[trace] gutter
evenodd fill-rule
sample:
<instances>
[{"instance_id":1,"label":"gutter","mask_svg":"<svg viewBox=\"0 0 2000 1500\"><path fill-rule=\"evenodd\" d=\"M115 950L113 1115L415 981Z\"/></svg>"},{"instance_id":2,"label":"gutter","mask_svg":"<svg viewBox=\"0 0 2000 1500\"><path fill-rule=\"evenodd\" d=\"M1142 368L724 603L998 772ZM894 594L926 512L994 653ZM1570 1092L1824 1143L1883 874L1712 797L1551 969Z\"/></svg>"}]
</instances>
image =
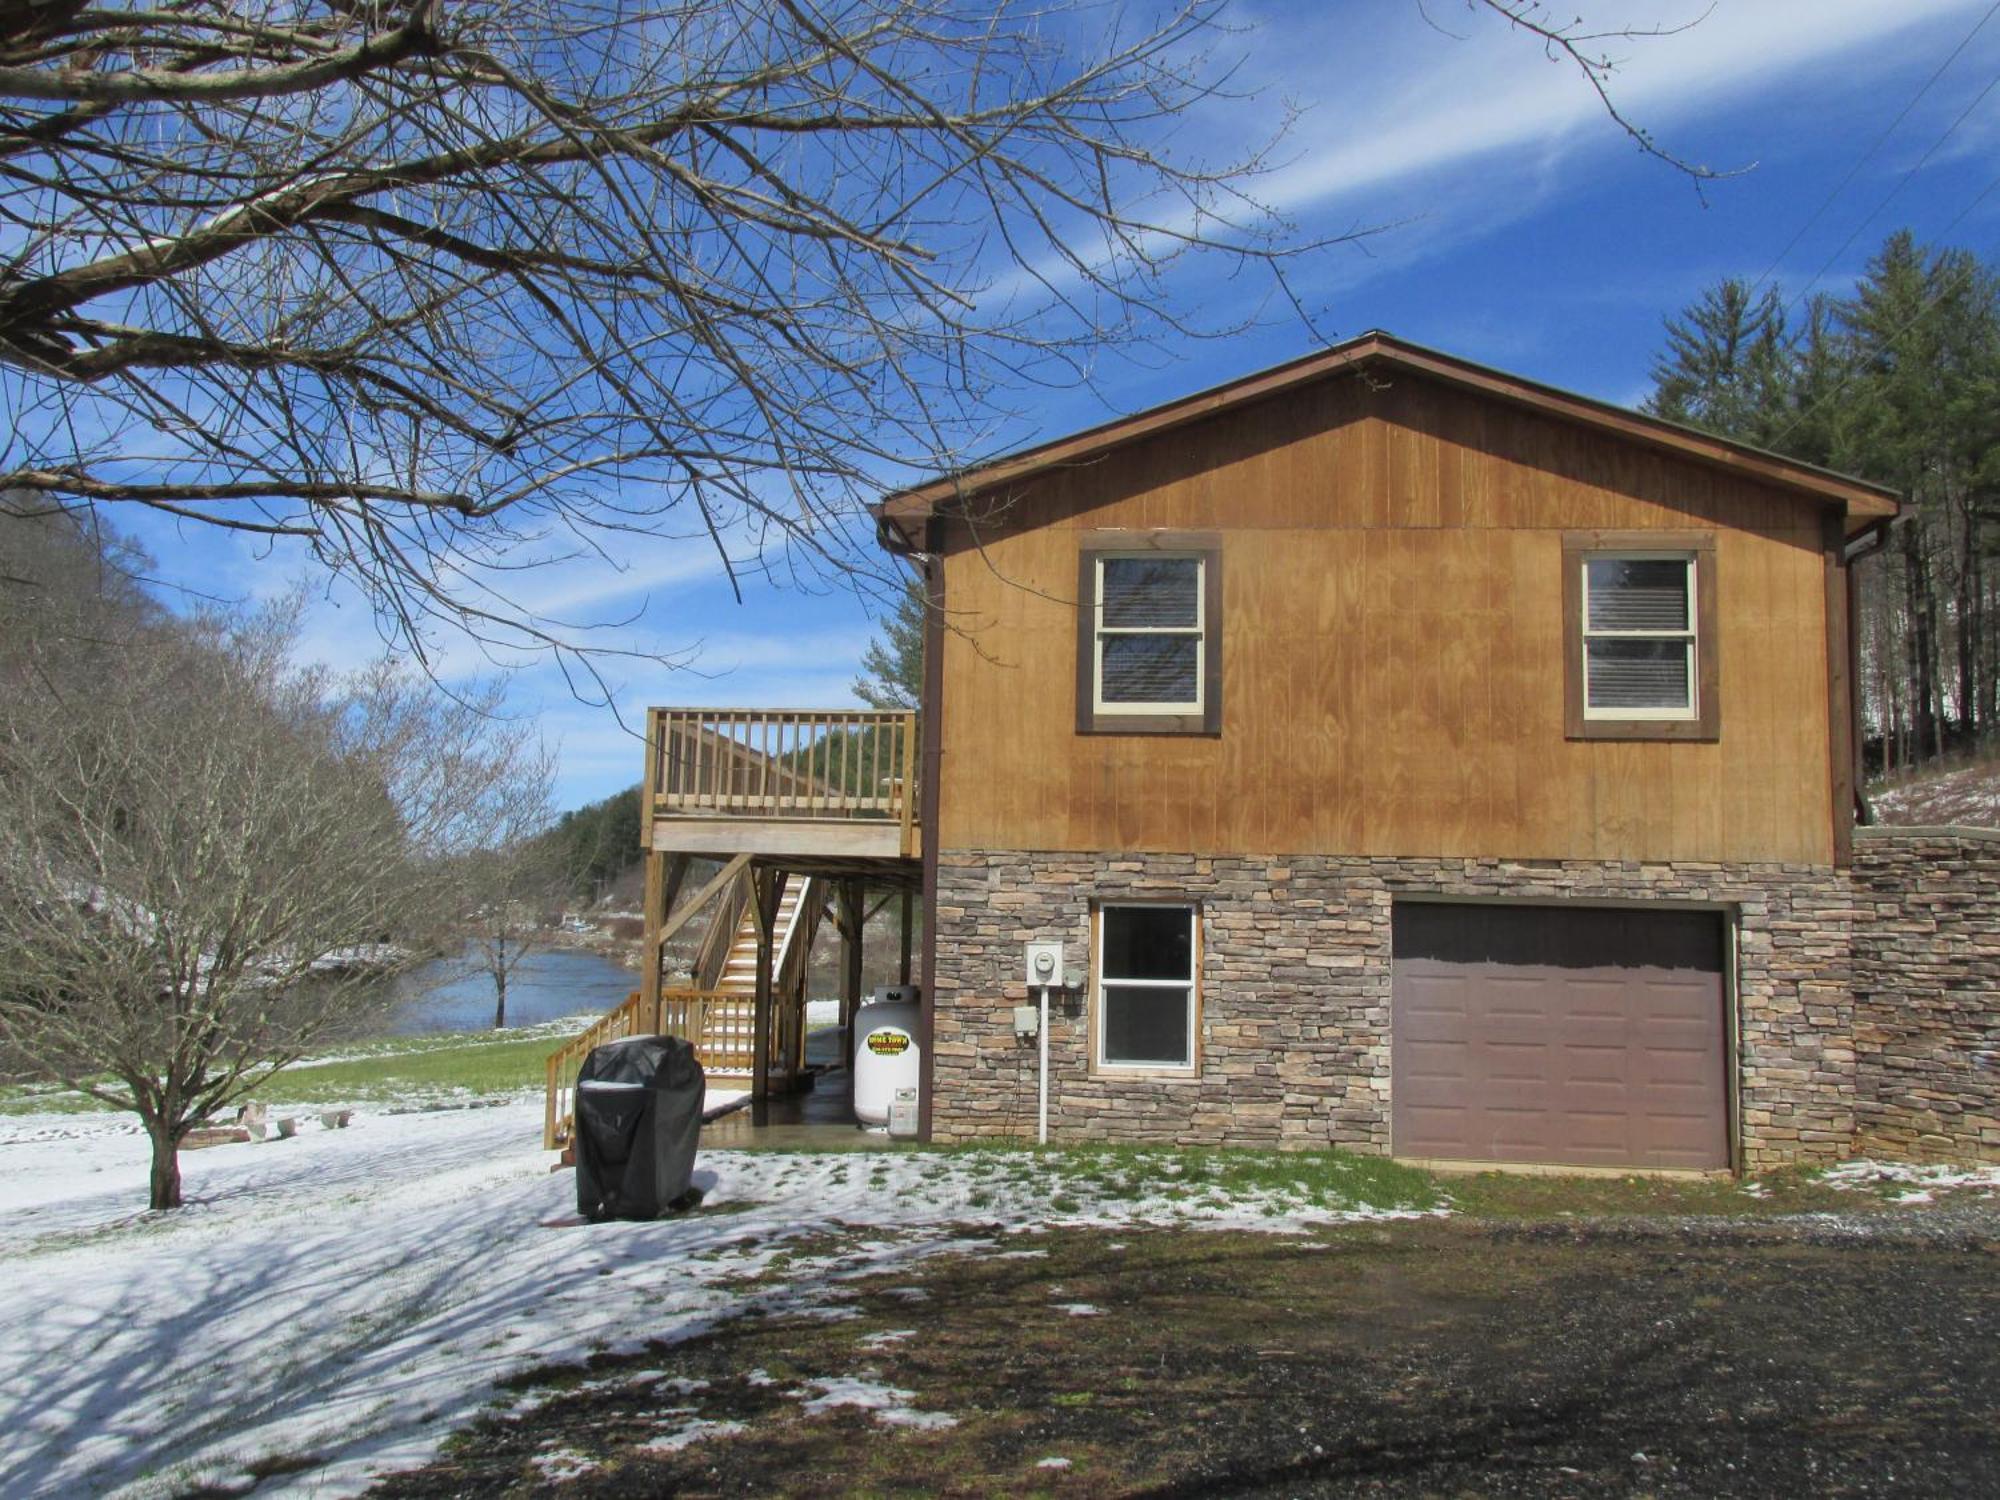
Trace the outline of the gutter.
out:
<instances>
[{"instance_id":1,"label":"gutter","mask_svg":"<svg viewBox=\"0 0 2000 1500\"><path fill-rule=\"evenodd\" d=\"M1899 505L1897 514L1874 521L1845 543L1842 558L1844 564L1851 567L1853 563L1878 553L1886 547L1892 530L1906 522L1910 513Z\"/></svg>"}]
</instances>

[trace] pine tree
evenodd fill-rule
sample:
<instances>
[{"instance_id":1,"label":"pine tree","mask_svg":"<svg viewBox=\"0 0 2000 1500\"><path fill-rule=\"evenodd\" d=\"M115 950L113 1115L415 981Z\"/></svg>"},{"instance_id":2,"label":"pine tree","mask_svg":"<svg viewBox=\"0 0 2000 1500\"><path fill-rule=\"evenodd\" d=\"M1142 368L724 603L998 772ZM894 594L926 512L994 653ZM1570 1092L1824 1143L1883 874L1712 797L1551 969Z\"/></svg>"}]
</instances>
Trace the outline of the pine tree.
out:
<instances>
[{"instance_id":1,"label":"pine tree","mask_svg":"<svg viewBox=\"0 0 2000 1500\"><path fill-rule=\"evenodd\" d=\"M1870 565L1862 593L1863 689L1867 720L1879 735L1884 764L1928 759L1989 737L2000 722L2000 489L2000 280L1970 252L1924 247L1906 230L1887 238L1848 296L1809 298L1800 327L1791 331L1775 292L1754 298L1738 280L1718 283L1666 324L1667 344L1654 365L1655 389L1647 410L1893 486L1907 501L1907 517L1889 552Z\"/></svg>"},{"instance_id":2,"label":"pine tree","mask_svg":"<svg viewBox=\"0 0 2000 1500\"><path fill-rule=\"evenodd\" d=\"M922 694L926 599L921 582L909 579L894 612L882 622L881 637L869 644L861 661L862 674L852 684L852 692L873 710L913 709L920 705Z\"/></svg>"},{"instance_id":3,"label":"pine tree","mask_svg":"<svg viewBox=\"0 0 2000 1500\"><path fill-rule=\"evenodd\" d=\"M1975 256L1961 250L1930 251L1901 230L1886 241L1839 312L1853 348L1854 373L1838 399L1844 411L1831 457L1836 462L1903 490L1912 515L1897 543L1905 618L1903 636L1913 753L1917 759L1944 754L1953 735L1974 740L1992 727L1979 708L1994 695L1985 580L2000 439L1992 404L2000 372L2000 286Z\"/></svg>"},{"instance_id":4,"label":"pine tree","mask_svg":"<svg viewBox=\"0 0 2000 1500\"><path fill-rule=\"evenodd\" d=\"M1785 418L1787 386L1794 367L1793 351L1787 339L1784 308L1773 289L1755 297L1746 283L1731 277L1706 290L1679 316L1666 319L1667 350L1654 364L1655 391L1645 408L1657 415L1758 444L1766 444Z\"/></svg>"}]
</instances>

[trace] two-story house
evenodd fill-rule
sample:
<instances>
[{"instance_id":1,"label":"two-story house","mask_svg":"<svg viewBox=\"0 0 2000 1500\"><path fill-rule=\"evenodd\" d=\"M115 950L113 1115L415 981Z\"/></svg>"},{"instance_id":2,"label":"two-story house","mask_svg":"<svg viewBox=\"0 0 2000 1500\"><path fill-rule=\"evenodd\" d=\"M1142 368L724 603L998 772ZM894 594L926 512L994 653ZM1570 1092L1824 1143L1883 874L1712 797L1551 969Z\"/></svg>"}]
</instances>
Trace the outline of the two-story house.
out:
<instances>
[{"instance_id":1,"label":"two-story house","mask_svg":"<svg viewBox=\"0 0 2000 1500\"><path fill-rule=\"evenodd\" d=\"M1898 512L1889 491L1372 334L1280 367L887 499L878 512L887 544L926 560L938 609L924 709L935 784L928 805L929 1130L940 1139L1022 1133L1036 1122L1038 1049L1016 1040L1010 1007L1025 999L1021 939L1060 938L1084 974L1050 1029L1052 1138L1343 1145L1428 1159L1716 1168L1848 1137L1819 1003L1843 983L1855 777L1848 564Z\"/></svg>"},{"instance_id":2,"label":"two-story house","mask_svg":"<svg viewBox=\"0 0 2000 1500\"><path fill-rule=\"evenodd\" d=\"M762 1097L803 1063L800 933L828 912L848 937L847 1013L857 1001L863 885L921 896L923 923L904 971L921 982L922 1132L937 1141L1002 1136L1202 1144L1336 1145L1427 1161L1717 1170L1840 1157L1857 1148L1999 1156L1993 955L2000 952L2000 843L1955 829L1923 844L1857 836L1852 563L1883 542L1899 504L1885 489L1371 333L1283 366L888 497L875 510L883 543L921 568L933 603L919 713L654 710L648 752L648 963L644 989L604 1025L682 1030L715 1052L721 1016ZM727 920L756 993L716 994L727 944L710 943L681 990L662 969L688 855L728 857L742 894ZM1048 1028L1028 1021L1027 942L1063 944ZM556 1061L551 1060L551 1141L560 1139Z\"/></svg>"}]
</instances>

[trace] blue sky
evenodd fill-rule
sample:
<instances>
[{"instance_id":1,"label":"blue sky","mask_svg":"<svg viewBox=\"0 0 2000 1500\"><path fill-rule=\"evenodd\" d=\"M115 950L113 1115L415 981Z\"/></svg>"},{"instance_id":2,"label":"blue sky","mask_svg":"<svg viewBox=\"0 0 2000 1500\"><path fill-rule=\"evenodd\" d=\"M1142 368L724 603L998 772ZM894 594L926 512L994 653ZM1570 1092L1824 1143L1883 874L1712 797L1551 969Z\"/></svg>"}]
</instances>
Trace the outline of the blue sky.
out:
<instances>
[{"instance_id":1,"label":"blue sky","mask_svg":"<svg viewBox=\"0 0 2000 1500\"><path fill-rule=\"evenodd\" d=\"M1261 136L1288 101L1302 110L1257 193L1313 236L1383 225L1360 245L1325 252L1300 283L1328 340L1376 328L1564 387L1629 405L1644 396L1663 318L1722 276L1769 277L1786 298L1847 289L1884 234L1899 225L2000 261L2000 87L2000 15L1986 23L1872 155L1863 155L1995 4L1990 0L1717 0L1717 4L1576 0L1564 10L1598 26L1698 23L1677 34L1605 44L1622 62L1611 86L1619 106L1679 157L1741 172L1697 190L1618 131L1576 72L1460 0L1238 1L1229 39L1255 97L1214 106L1182 125L1177 146L1199 152ZM606 638L664 659L605 664L628 723L639 724L646 703L841 707L873 627L864 603L840 591L751 587L739 605L709 555L687 541L658 541L605 561L572 561L527 575L522 587L545 611L615 625ZM988 445L996 451L1091 424L1289 358L1312 347L1312 333L1265 303L1264 289L1192 271L1169 294L1224 321L1265 311L1261 325L1221 342L1168 343L1141 357L1107 354L1087 390L1017 393ZM639 747L611 710L578 702L546 663L513 673L512 701L560 750L559 805L576 806L636 779ZM307 575L305 559L154 520L137 529L168 581L231 598L268 597ZM309 613L306 651L337 665L357 664L382 648L365 605L322 590ZM445 675L487 668L476 649L443 641Z\"/></svg>"}]
</instances>

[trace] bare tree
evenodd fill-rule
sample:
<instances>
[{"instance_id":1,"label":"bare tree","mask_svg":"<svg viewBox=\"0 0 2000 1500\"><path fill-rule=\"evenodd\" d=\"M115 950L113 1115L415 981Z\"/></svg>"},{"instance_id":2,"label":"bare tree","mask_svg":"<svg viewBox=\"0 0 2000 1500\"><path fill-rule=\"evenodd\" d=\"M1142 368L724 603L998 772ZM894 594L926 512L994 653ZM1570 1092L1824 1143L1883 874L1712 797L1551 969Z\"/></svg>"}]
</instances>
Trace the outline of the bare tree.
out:
<instances>
[{"instance_id":1,"label":"bare tree","mask_svg":"<svg viewBox=\"0 0 2000 1500\"><path fill-rule=\"evenodd\" d=\"M166 7L56 3L0 7L0 377L11 415L0 480L61 506L135 505L256 536L292 539L371 598L392 637L419 653L440 618L492 640L558 651L592 639L519 599L519 568L561 554L624 555L627 532L703 541L728 568L858 577L891 593L853 503L890 480L966 458L1006 387L1083 380L1107 343L1195 329L1172 313L1164 277L1188 253L1271 275L1284 305L1286 257L1315 247L1254 198L1267 145L1212 149L1230 109L1228 63L1213 56L1227 0L1172 0L1108 9L1056 0L355 0L316 8L279 0L192 0ZM1478 0L1606 89L1605 37L1551 21L1536 3Z\"/></svg>"},{"instance_id":2,"label":"bare tree","mask_svg":"<svg viewBox=\"0 0 2000 1500\"><path fill-rule=\"evenodd\" d=\"M250 1094L319 1039L389 1001L380 974L416 960L447 917L452 888L438 873L493 837L494 788L507 777L511 750L491 744L491 718L386 671L341 684L288 664L295 637L281 614L245 621L161 626L128 639L103 671L8 694L0 703L0 1047L9 1068L25 1068L140 1116L153 1145L150 1204L167 1209L181 1202L178 1150L189 1128Z\"/></svg>"},{"instance_id":3,"label":"bare tree","mask_svg":"<svg viewBox=\"0 0 2000 1500\"><path fill-rule=\"evenodd\" d=\"M255 534L304 538L320 561L362 587L413 644L427 615L530 643L564 632L509 602L522 544L616 552L619 531L706 538L729 566L875 567L850 518L887 469L948 459L996 380L1076 378L1100 345L1158 309L1162 267L1192 247L1275 265L1278 227L1242 191L1256 155L1215 167L1168 161L1147 141L1214 91L1203 53L1219 0L1170 5L1136 30L1103 13L951 0L372 0L317 9L271 0L199 0L171 8L22 7L0 19L0 215L11 247L0 280L0 355L20 413L0 479L64 503L128 502Z\"/></svg>"},{"instance_id":4,"label":"bare tree","mask_svg":"<svg viewBox=\"0 0 2000 1500\"><path fill-rule=\"evenodd\" d=\"M545 837L553 821L552 801L553 759L544 752L523 747L511 772L498 786L502 827L487 847L463 862L465 930L470 967L490 980L494 989L494 1029L506 1027L508 989L512 976L532 948L533 940L574 887L577 872L564 866L559 844Z\"/></svg>"}]
</instances>

